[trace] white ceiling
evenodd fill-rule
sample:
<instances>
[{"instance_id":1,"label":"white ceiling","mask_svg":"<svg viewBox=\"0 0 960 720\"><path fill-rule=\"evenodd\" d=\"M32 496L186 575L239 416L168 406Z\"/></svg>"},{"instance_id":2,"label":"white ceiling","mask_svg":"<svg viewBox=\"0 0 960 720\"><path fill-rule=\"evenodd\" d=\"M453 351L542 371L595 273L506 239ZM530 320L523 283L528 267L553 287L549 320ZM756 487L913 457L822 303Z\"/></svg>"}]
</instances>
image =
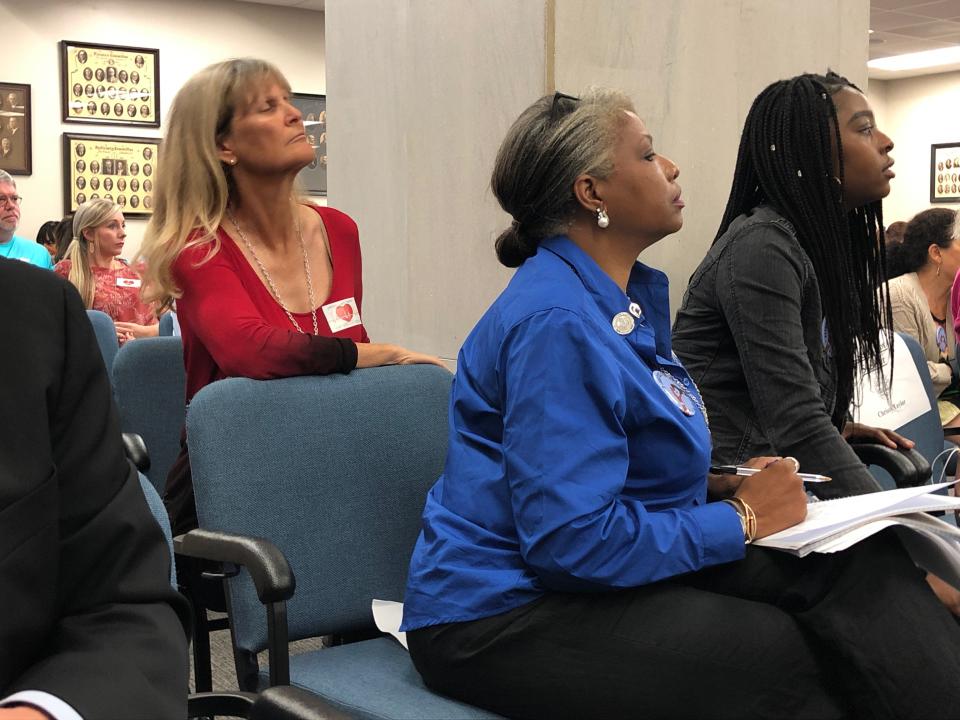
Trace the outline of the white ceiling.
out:
<instances>
[{"instance_id":1,"label":"white ceiling","mask_svg":"<svg viewBox=\"0 0 960 720\"><path fill-rule=\"evenodd\" d=\"M870 28L873 32L870 37L870 59L960 45L960 0L871 0Z\"/></svg>"}]
</instances>

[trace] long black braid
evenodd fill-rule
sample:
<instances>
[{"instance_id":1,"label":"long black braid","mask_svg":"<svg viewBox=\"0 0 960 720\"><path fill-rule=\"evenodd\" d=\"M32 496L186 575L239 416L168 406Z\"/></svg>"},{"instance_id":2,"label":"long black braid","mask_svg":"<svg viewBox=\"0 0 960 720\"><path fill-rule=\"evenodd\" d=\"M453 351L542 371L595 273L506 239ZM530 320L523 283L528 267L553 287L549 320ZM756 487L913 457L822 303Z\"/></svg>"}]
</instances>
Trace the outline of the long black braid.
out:
<instances>
[{"instance_id":1,"label":"long black braid","mask_svg":"<svg viewBox=\"0 0 960 720\"><path fill-rule=\"evenodd\" d=\"M886 278L886 262L882 237L882 213L880 200L848 212L842 204L843 152L837 115L831 96L843 88L860 89L844 78L829 71L826 76L808 74L771 84L754 100L743 130L731 192L716 239L723 235L735 218L762 203L769 204L790 221L817 274L822 308L837 369L837 397L831 420L840 429L845 423L850 402L855 400L855 374L880 370L883 353L880 332L885 332L889 343L892 321L889 299L881 289Z\"/></svg>"}]
</instances>

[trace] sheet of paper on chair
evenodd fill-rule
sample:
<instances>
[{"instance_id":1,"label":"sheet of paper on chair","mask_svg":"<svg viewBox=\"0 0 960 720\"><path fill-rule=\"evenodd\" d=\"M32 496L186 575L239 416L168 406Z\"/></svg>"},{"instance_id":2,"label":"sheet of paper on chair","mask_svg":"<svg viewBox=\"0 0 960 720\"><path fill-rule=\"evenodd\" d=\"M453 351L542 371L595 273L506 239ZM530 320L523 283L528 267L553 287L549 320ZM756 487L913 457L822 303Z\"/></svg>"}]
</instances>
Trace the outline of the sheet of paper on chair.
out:
<instances>
[{"instance_id":1,"label":"sheet of paper on chair","mask_svg":"<svg viewBox=\"0 0 960 720\"><path fill-rule=\"evenodd\" d=\"M859 381L859 395L861 402L859 406L851 408L856 421L872 426L893 429L898 429L932 409L931 403L910 352L902 338L894 334L893 370L891 375L890 360L885 343L881 353L883 360L883 376L891 385L889 399L876 374L865 375Z\"/></svg>"},{"instance_id":2,"label":"sheet of paper on chair","mask_svg":"<svg viewBox=\"0 0 960 720\"><path fill-rule=\"evenodd\" d=\"M372 599L372 611L376 626L382 632L392 635L407 650L406 633L400 631L403 613L403 604L400 602Z\"/></svg>"}]
</instances>

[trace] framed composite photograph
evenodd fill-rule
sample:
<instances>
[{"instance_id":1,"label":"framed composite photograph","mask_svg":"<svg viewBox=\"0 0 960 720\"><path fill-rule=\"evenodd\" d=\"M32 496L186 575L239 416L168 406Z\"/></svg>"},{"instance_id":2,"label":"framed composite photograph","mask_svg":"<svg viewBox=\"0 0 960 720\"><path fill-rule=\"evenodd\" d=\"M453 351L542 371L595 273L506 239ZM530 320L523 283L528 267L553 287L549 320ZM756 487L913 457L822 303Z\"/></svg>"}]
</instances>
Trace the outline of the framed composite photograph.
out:
<instances>
[{"instance_id":1,"label":"framed composite photograph","mask_svg":"<svg viewBox=\"0 0 960 720\"><path fill-rule=\"evenodd\" d=\"M75 212L81 204L90 199L103 198L113 200L121 206L126 217L149 217L153 211L153 194L157 156L161 138L106 136L64 133L63 139L64 214Z\"/></svg>"},{"instance_id":2,"label":"framed composite photograph","mask_svg":"<svg viewBox=\"0 0 960 720\"><path fill-rule=\"evenodd\" d=\"M931 166L930 203L960 203L960 143L931 144Z\"/></svg>"},{"instance_id":3,"label":"framed composite photograph","mask_svg":"<svg viewBox=\"0 0 960 720\"><path fill-rule=\"evenodd\" d=\"M30 175L32 171L31 130L31 110L30 85L0 82L0 168L13 175Z\"/></svg>"},{"instance_id":4,"label":"framed composite photograph","mask_svg":"<svg viewBox=\"0 0 960 720\"><path fill-rule=\"evenodd\" d=\"M132 125L160 127L159 100L159 50L153 49L85 43L65 40L60 42L61 70L62 118L64 122Z\"/></svg>"},{"instance_id":5,"label":"framed composite photograph","mask_svg":"<svg viewBox=\"0 0 960 720\"><path fill-rule=\"evenodd\" d=\"M305 190L311 195L327 196L327 153L326 130L326 99L325 95L293 93L291 97L292 104L298 108L303 116L304 126L308 141L314 149L314 161L299 173L298 178Z\"/></svg>"}]
</instances>

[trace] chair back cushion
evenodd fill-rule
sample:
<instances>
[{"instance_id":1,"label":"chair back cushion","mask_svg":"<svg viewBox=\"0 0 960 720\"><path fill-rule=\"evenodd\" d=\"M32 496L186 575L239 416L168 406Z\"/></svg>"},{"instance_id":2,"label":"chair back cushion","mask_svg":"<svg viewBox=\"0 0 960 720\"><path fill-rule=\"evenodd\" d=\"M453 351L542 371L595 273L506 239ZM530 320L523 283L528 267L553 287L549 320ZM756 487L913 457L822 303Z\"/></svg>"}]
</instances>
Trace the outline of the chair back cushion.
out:
<instances>
[{"instance_id":1,"label":"chair back cushion","mask_svg":"<svg viewBox=\"0 0 960 720\"><path fill-rule=\"evenodd\" d=\"M347 375L269 380L229 379L208 385L193 398L187 416L188 442L200 527L266 538L283 550L296 577L296 593L288 605L290 639L372 629L371 599L402 599L410 554L417 537L426 493L442 471L447 445L447 408L452 375L436 366L414 365L357 370ZM266 646L265 614L245 572L229 588L236 645L257 652Z\"/></svg>"},{"instance_id":2,"label":"chair back cushion","mask_svg":"<svg viewBox=\"0 0 960 720\"><path fill-rule=\"evenodd\" d=\"M94 310L87 310L87 314L92 324L97 342L104 360L105 365L109 375L114 361L119 349L119 344L114 323L111 317L102 311Z\"/></svg>"},{"instance_id":3,"label":"chair back cushion","mask_svg":"<svg viewBox=\"0 0 960 720\"><path fill-rule=\"evenodd\" d=\"M170 562L170 581L173 588L178 589L174 567L174 550L171 524L161 497L153 485L142 473L138 473L138 478L149 509L160 527L169 550Z\"/></svg>"},{"instance_id":4,"label":"chair back cushion","mask_svg":"<svg viewBox=\"0 0 960 720\"><path fill-rule=\"evenodd\" d=\"M145 442L150 461L150 467L146 475L162 496L168 472L180 451L180 436L184 425L185 407L185 372L183 363L181 338L177 337L150 337L127 342L120 350L114 362L112 377L115 397L119 408L122 431L140 434Z\"/></svg>"}]
</instances>

